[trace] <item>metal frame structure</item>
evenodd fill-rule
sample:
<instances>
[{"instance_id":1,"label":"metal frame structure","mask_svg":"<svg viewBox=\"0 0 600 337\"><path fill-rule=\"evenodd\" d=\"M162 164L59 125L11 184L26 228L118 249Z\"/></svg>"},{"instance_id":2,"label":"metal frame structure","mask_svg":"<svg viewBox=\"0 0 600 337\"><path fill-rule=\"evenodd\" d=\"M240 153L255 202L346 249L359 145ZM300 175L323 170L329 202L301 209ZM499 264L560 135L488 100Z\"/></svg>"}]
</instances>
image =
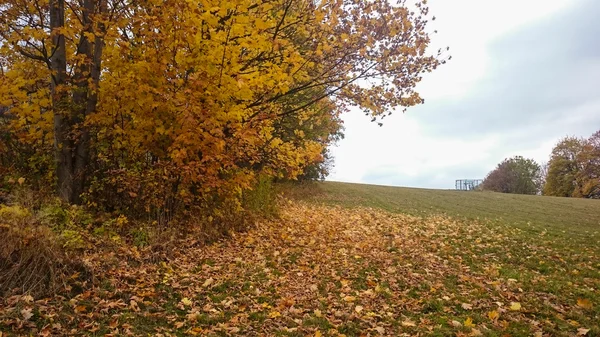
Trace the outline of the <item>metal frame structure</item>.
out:
<instances>
[{"instance_id":1,"label":"metal frame structure","mask_svg":"<svg viewBox=\"0 0 600 337\"><path fill-rule=\"evenodd\" d=\"M455 188L456 190L460 190L467 191L474 190L484 181L481 179L459 179L455 181Z\"/></svg>"}]
</instances>

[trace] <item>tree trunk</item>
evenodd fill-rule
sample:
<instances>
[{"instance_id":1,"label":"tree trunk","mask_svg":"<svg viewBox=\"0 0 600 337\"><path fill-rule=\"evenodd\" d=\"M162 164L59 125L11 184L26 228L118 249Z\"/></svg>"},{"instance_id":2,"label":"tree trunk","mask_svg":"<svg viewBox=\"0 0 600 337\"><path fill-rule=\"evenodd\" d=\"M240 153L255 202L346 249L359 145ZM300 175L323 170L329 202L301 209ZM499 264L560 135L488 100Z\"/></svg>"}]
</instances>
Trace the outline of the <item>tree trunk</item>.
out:
<instances>
[{"instance_id":1,"label":"tree trunk","mask_svg":"<svg viewBox=\"0 0 600 337\"><path fill-rule=\"evenodd\" d=\"M53 81L53 103L55 111L55 135L58 187L58 194L64 200L70 203L80 203L85 186L90 154L90 139L89 130L85 123L86 117L95 112L98 99L98 90L101 67L101 61L104 41L101 36L105 29L102 23L95 24L93 16L105 14L107 10L106 0L84 0L81 15L84 27L77 49L77 54L85 56L84 61L74 66L72 101L69 100L68 92L60 90L60 85L66 83L66 58L64 44L64 38L56 37L55 44L58 48L53 58L52 65L54 73L60 73L59 68L63 70L61 77ZM51 13L51 18L58 24L52 28L64 26L64 0L52 0L59 5L51 7L51 11L55 8L59 13ZM90 41L90 34L98 34Z\"/></svg>"},{"instance_id":2,"label":"tree trunk","mask_svg":"<svg viewBox=\"0 0 600 337\"><path fill-rule=\"evenodd\" d=\"M56 172L58 182L57 191L62 200L69 202L73 202L73 178L72 169L73 165L72 146L71 142L69 138L71 128L70 117L70 108L69 95L66 86L67 79L66 66L66 51L64 35L55 33L58 29L64 28L65 22L65 5L64 0L50 0L50 26L52 32L53 51L51 61L51 67L53 71L51 85L52 102L54 113L54 140L55 150Z\"/></svg>"}]
</instances>

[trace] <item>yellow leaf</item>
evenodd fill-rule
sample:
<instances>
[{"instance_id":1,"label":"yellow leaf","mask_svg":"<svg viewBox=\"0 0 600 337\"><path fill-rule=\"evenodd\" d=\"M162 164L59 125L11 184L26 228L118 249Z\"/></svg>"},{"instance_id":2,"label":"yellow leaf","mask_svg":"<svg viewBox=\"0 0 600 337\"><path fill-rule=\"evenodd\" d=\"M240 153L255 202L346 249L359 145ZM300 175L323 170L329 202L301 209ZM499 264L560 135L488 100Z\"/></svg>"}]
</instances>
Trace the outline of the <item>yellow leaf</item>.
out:
<instances>
[{"instance_id":1,"label":"yellow leaf","mask_svg":"<svg viewBox=\"0 0 600 337\"><path fill-rule=\"evenodd\" d=\"M322 313L319 309L315 309L314 312L315 316L319 318L322 317Z\"/></svg>"},{"instance_id":2,"label":"yellow leaf","mask_svg":"<svg viewBox=\"0 0 600 337\"><path fill-rule=\"evenodd\" d=\"M516 311L520 311L521 309L521 304L518 302L511 302L511 304L509 308L511 309L509 310Z\"/></svg>"},{"instance_id":3,"label":"yellow leaf","mask_svg":"<svg viewBox=\"0 0 600 337\"><path fill-rule=\"evenodd\" d=\"M592 305L591 301L587 299L578 299L577 302L577 306L578 306L585 309L592 309L593 306Z\"/></svg>"},{"instance_id":4,"label":"yellow leaf","mask_svg":"<svg viewBox=\"0 0 600 337\"><path fill-rule=\"evenodd\" d=\"M181 300L181 303L186 306L190 306L192 303L192 302L189 298L185 297Z\"/></svg>"},{"instance_id":5,"label":"yellow leaf","mask_svg":"<svg viewBox=\"0 0 600 337\"><path fill-rule=\"evenodd\" d=\"M315 333L314 337L321 337L322 335L322 334L318 329Z\"/></svg>"},{"instance_id":6,"label":"yellow leaf","mask_svg":"<svg viewBox=\"0 0 600 337\"><path fill-rule=\"evenodd\" d=\"M489 319L493 321L497 320L499 317L499 313L496 311L495 310L488 312L488 314L487 314Z\"/></svg>"},{"instance_id":7,"label":"yellow leaf","mask_svg":"<svg viewBox=\"0 0 600 337\"><path fill-rule=\"evenodd\" d=\"M464 326L468 328L472 328L472 327L476 326L473 322L471 317L468 317L464 322Z\"/></svg>"},{"instance_id":8,"label":"yellow leaf","mask_svg":"<svg viewBox=\"0 0 600 337\"><path fill-rule=\"evenodd\" d=\"M25 178L24 177L20 177L19 179L18 177L17 183L18 181L19 185L21 185L25 182Z\"/></svg>"},{"instance_id":9,"label":"yellow leaf","mask_svg":"<svg viewBox=\"0 0 600 337\"><path fill-rule=\"evenodd\" d=\"M269 318L276 318L281 316L281 313L277 311L273 311L269 314Z\"/></svg>"},{"instance_id":10,"label":"yellow leaf","mask_svg":"<svg viewBox=\"0 0 600 337\"><path fill-rule=\"evenodd\" d=\"M346 302L352 302L356 300L356 297L352 296L345 296L344 299Z\"/></svg>"}]
</instances>

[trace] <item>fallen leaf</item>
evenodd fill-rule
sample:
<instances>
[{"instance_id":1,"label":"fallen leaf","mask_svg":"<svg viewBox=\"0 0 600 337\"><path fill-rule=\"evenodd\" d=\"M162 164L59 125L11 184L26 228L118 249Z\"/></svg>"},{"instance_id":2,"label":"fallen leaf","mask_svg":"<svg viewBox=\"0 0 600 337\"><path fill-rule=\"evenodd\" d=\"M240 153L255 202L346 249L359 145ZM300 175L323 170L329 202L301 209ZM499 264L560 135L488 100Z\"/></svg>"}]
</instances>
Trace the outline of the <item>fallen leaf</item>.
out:
<instances>
[{"instance_id":1,"label":"fallen leaf","mask_svg":"<svg viewBox=\"0 0 600 337\"><path fill-rule=\"evenodd\" d=\"M494 321L498 319L499 317L499 313L496 311L495 310L488 312L488 314L487 315L490 320Z\"/></svg>"},{"instance_id":2,"label":"fallen leaf","mask_svg":"<svg viewBox=\"0 0 600 337\"><path fill-rule=\"evenodd\" d=\"M480 330L473 328L471 331L470 336L474 336L475 337L479 336L483 336L483 334Z\"/></svg>"},{"instance_id":3,"label":"fallen leaf","mask_svg":"<svg viewBox=\"0 0 600 337\"><path fill-rule=\"evenodd\" d=\"M475 326L475 324L473 324L473 321L471 317L468 317L464 322L464 326L468 328L471 328Z\"/></svg>"},{"instance_id":4,"label":"fallen leaf","mask_svg":"<svg viewBox=\"0 0 600 337\"><path fill-rule=\"evenodd\" d=\"M322 313L321 310L317 309L315 309L314 312L315 316L319 318L322 317Z\"/></svg>"},{"instance_id":5,"label":"fallen leaf","mask_svg":"<svg viewBox=\"0 0 600 337\"><path fill-rule=\"evenodd\" d=\"M207 287L211 285L214 281L214 279L212 278L208 278L203 284L202 286L205 287Z\"/></svg>"},{"instance_id":6,"label":"fallen leaf","mask_svg":"<svg viewBox=\"0 0 600 337\"><path fill-rule=\"evenodd\" d=\"M586 299L581 299L581 298L577 300L577 306L578 306L585 309L592 309L593 306L590 300Z\"/></svg>"},{"instance_id":7,"label":"fallen leaf","mask_svg":"<svg viewBox=\"0 0 600 337\"><path fill-rule=\"evenodd\" d=\"M380 334L384 334L385 332L385 328L381 327L378 326L378 327L373 328Z\"/></svg>"},{"instance_id":8,"label":"fallen leaf","mask_svg":"<svg viewBox=\"0 0 600 337\"><path fill-rule=\"evenodd\" d=\"M356 300L356 297L352 296L345 296L344 299L344 301L348 302L352 302Z\"/></svg>"},{"instance_id":9,"label":"fallen leaf","mask_svg":"<svg viewBox=\"0 0 600 337\"><path fill-rule=\"evenodd\" d=\"M314 337L322 337L322 333L318 330L317 330L314 335Z\"/></svg>"},{"instance_id":10,"label":"fallen leaf","mask_svg":"<svg viewBox=\"0 0 600 337\"><path fill-rule=\"evenodd\" d=\"M189 298L185 297L181 299L181 303L186 306L191 306L192 304L192 302Z\"/></svg>"},{"instance_id":11,"label":"fallen leaf","mask_svg":"<svg viewBox=\"0 0 600 337\"><path fill-rule=\"evenodd\" d=\"M269 318L276 318L281 316L281 313L277 311L273 311L269 313Z\"/></svg>"},{"instance_id":12,"label":"fallen leaf","mask_svg":"<svg viewBox=\"0 0 600 337\"><path fill-rule=\"evenodd\" d=\"M467 303L462 303L461 305L464 310L472 310L472 305Z\"/></svg>"},{"instance_id":13,"label":"fallen leaf","mask_svg":"<svg viewBox=\"0 0 600 337\"><path fill-rule=\"evenodd\" d=\"M355 307L355 311L358 313L361 313L359 312L363 311L364 308L362 306L358 305Z\"/></svg>"},{"instance_id":14,"label":"fallen leaf","mask_svg":"<svg viewBox=\"0 0 600 337\"><path fill-rule=\"evenodd\" d=\"M33 316L32 309L30 308L24 308L26 309L22 309L20 312L23 317L23 319L27 321L28 320Z\"/></svg>"},{"instance_id":15,"label":"fallen leaf","mask_svg":"<svg viewBox=\"0 0 600 337\"><path fill-rule=\"evenodd\" d=\"M518 302L511 302L511 303L510 307L509 307L511 311L520 311L521 309L521 304Z\"/></svg>"},{"instance_id":16,"label":"fallen leaf","mask_svg":"<svg viewBox=\"0 0 600 337\"><path fill-rule=\"evenodd\" d=\"M415 327L416 325L417 324L413 321L408 319L401 322L402 327L403 326L408 327Z\"/></svg>"},{"instance_id":17,"label":"fallen leaf","mask_svg":"<svg viewBox=\"0 0 600 337\"><path fill-rule=\"evenodd\" d=\"M579 328L578 327L577 334L579 336L583 336L587 335L587 334L590 330L591 329Z\"/></svg>"},{"instance_id":18,"label":"fallen leaf","mask_svg":"<svg viewBox=\"0 0 600 337\"><path fill-rule=\"evenodd\" d=\"M140 311L140 309L136 301L135 300L131 300L130 302L130 306L129 306L133 311L138 312Z\"/></svg>"},{"instance_id":19,"label":"fallen leaf","mask_svg":"<svg viewBox=\"0 0 600 337\"><path fill-rule=\"evenodd\" d=\"M460 321L453 320L449 323L454 327L462 327L462 323L458 322Z\"/></svg>"}]
</instances>

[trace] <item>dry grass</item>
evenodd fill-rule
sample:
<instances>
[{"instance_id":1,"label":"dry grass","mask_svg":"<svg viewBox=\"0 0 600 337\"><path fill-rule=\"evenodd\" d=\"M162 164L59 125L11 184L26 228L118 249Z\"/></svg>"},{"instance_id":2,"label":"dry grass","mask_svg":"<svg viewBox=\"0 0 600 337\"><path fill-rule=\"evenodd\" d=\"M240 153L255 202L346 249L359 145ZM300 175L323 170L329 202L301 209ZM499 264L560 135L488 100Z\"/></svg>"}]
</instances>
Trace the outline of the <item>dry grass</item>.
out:
<instances>
[{"instance_id":1,"label":"dry grass","mask_svg":"<svg viewBox=\"0 0 600 337\"><path fill-rule=\"evenodd\" d=\"M68 280L77 275L86 274L86 269L83 263L74 256L70 254L60 245L60 241L51 229L39 223L34 215L27 209L17 206L0 206L0 252L0 295L7 295L13 293L30 293L38 296L51 294L58 290L68 288Z\"/></svg>"}]
</instances>

